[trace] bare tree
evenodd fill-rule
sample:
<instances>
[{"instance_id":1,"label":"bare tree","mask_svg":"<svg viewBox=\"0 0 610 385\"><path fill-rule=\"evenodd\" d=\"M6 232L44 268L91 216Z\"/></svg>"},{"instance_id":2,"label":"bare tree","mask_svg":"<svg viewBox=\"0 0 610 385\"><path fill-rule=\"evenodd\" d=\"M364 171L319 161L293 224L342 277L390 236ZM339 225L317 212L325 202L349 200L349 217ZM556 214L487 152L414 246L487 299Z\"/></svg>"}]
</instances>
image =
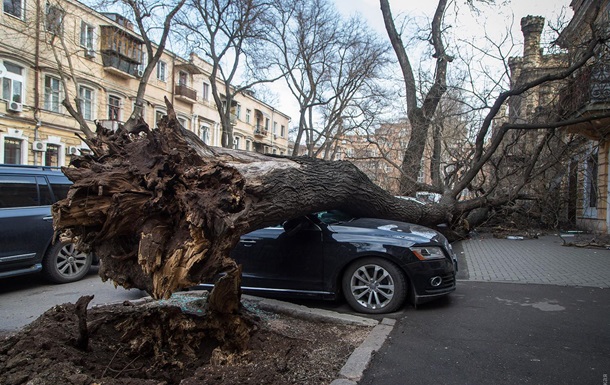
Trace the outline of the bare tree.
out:
<instances>
[{"instance_id":1,"label":"bare tree","mask_svg":"<svg viewBox=\"0 0 610 385\"><path fill-rule=\"evenodd\" d=\"M329 158L336 150L338 141L349 130L363 123L366 118L363 109L368 109L366 95L374 97L378 90L373 83L379 79L388 60L387 53L388 47L366 27L366 23L359 16L345 20L328 0L312 0L297 2L276 1L276 23L271 26L273 30L271 42L276 64L286 75L287 84L299 107L299 116L293 155L299 155L301 143L305 138L306 155Z\"/></svg>"},{"instance_id":2,"label":"bare tree","mask_svg":"<svg viewBox=\"0 0 610 385\"><path fill-rule=\"evenodd\" d=\"M270 16L271 6L266 0L192 0L188 4L185 11L179 20L180 32L190 48L198 52L202 52L211 65L209 80L216 107L220 116L222 131L222 147L233 147L233 119L236 114L234 96L258 84L273 81L281 76L271 77L268 61L264 56L265 49L262 45L267 36L266 21Z\"/></svg>"}]
</instances>

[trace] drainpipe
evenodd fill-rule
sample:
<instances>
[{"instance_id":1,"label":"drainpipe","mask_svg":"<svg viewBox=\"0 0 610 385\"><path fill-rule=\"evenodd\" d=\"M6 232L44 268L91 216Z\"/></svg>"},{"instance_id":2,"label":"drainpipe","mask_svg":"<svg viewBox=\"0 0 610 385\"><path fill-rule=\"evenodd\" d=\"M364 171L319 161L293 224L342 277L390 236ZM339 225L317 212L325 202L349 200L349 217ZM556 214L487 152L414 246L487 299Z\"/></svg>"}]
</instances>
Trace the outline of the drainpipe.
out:
<instances>
[{"instance_id":1,"label":"drainpipe","mask_svg":"<svg viewBox=\"0 0 610 385\"><path fill-rule=\"evenodd\" d=\"M34 141L39 140L39 129L41 125L40 114L40 97L39 93L40 83L40 36L41 14L41 7L40 0L37 0L36 5L36 22L35 31L36 35L35 44L35 65L34 70L35 74L34 85L34 118L36 122L34 129ZM34 165L37 165L38 161L38 154L34 151Z\"/></svg>"}]
</instances>

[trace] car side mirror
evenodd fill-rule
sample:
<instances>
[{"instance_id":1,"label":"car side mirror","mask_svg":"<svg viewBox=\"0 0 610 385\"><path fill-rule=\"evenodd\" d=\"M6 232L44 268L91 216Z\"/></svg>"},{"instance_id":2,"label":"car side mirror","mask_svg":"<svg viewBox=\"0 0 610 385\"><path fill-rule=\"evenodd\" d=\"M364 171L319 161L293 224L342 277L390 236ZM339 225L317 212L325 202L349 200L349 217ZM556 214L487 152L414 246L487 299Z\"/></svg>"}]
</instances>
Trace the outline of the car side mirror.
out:
<instances>
[{"instance_id":1,"label":"car side mirror","mask_svg":"<svg viewBox=\"0 0 610 385\"><path fill-rule=\"evenodd\" d=\"M290 236L294 235L300 231L305 225L307 221L307 219L303 217L298 217L300 218L295 218L287 221L283 223L283 227L286 235Z\"/></svg>"}]
</instances>

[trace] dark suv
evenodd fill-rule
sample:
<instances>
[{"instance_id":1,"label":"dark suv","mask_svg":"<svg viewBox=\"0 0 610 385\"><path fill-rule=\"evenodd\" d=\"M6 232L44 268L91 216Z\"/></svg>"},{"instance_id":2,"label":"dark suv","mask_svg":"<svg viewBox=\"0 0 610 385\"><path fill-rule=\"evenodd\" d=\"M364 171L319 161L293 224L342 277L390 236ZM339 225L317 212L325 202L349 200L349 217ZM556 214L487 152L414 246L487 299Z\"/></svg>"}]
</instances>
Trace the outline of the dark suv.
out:
<instances>
[{"instance_id":1,"label":"dark suv","mask_svg":"<svg viewBox=\"0 0 610 385\"><path fill-rule=\"evenodd\" d=\"M55 241L51 212L51 205L61 199L65 198L71 183L59 169L47 167L0 165L0 278L33 273L41 271L48 280L55 283L63 283L77 281L87 274L93 262L93 256L76 250L73 243Z\"/></svg>"}]
</instances>

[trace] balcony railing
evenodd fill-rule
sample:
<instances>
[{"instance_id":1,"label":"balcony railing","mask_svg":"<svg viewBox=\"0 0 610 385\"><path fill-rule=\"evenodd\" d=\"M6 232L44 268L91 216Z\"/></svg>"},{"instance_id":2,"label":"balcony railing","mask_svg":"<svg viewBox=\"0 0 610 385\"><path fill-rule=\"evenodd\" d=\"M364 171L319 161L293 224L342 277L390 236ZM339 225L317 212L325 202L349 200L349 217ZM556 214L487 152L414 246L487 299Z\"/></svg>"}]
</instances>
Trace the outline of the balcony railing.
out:
<instances>
[{"instance_id":1,"label":"balcony railing","mask_svg":"<svg viewBox=\"0 0 610 385\"><path fill-rule=\"evenodd\" d=\"M140 68L140 63L134 61L129 59L122 55L117 52L110 50L106 50L102 52L102 58L103 66L107 69L111 69L111 73L112 72L118 75L126 74L132 76L136 77Z\"/></svg>"},{"instance_id":2,"label":"balcony railing","mask_svg":"<svg viewBox=\"0 0 610 385\"><path fill-rule=\"evenodd\" d=\"M255 136L266 136L268 132L268 131L265 127L265 126L260 125L256 125L256 127L254 133Z\"/></svg>"},{"instance_id":3,"label":"balcony railing","mask_svg":"<svg viewBox=\"0 0 610 385\"><path fill-rule=\"evenodd\" d=\"M571 117L586 110L591 110L608 109L610 101L610 62L598 62L581 70L568 84L564 89L560 91L559 109L560 115L565 118Z\"/></svg>"},{"instance_id":4,"label":"balcony railing","mask_svg":"<svg viewBox=\"0 0 610 385\"><path fill-rule=\"evenodd\" d=\"M196 101L197 99L197 91L187 86L182 84L179 84L175 86L175 95L178 97L186 98L191 100L192 101Z\"/></svg>"}]
</instances>

